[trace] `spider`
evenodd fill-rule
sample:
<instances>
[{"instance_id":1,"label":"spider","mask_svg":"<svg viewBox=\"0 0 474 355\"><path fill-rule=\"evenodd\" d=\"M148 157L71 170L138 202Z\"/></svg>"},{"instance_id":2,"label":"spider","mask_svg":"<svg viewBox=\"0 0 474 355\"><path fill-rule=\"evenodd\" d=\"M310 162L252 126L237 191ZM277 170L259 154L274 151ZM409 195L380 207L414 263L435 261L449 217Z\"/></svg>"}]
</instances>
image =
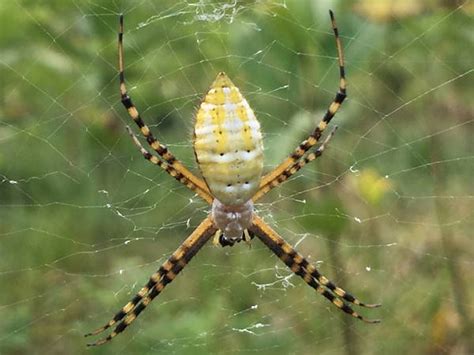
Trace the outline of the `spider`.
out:
<instances>
[{"instance_id":1,"label":"spider","mask_svg":"<svg viewBox=\"0 0 474 355\"><path fill-rule=\"evenodd\" d=\"M263 164L263 146L259 123L248 103L224 72L219 73L202 102L196 116L194 131L194 152L203 180L190 172L170 151L166 146L157 140L142 119L127 92L124 75L123 44L123 15L121 15L118 37L119 72L121 101L156 155L146 150L128 126L127 131L145 159L160 167L211 205L211 212L156 272L132 299L116 313L114 317L103 326L85 336L96 335L115 325L114 330L107 336L87 345L94 346L106 343L125 330L139 315L175 278L212 236L215 244L224 247L243 241L248 243L256 236L294 272L316 291L345 313L368 323L377 323L381 321L366 318L354 311L349 304L370 308L374 308L381 305L363 303L322 275L315 266L311 264L259 217L255 214L254 203L271 190L284 182L307 164L322 155L326 145L335 133L335 128L317 148L311 149L318 144L325 130L346 97L346 85L343 52L333 12L329 11L337 48L340 77L338 92L320 122L313 131L284 161L269 173L262 176Z\"/></svg>"}]
</instances>

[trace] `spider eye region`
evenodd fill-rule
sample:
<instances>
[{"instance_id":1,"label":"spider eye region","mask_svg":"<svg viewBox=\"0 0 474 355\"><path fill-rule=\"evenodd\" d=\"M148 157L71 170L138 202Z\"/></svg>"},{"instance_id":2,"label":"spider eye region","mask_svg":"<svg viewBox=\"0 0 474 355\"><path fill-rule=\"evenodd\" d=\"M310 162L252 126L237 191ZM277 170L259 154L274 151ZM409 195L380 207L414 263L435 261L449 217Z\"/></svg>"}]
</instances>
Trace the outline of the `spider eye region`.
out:
<instances>
[{"instance_id":1,"label":"spider eye region","mask_svg":"<svg viewBox=\"0 0 474 355\"><path fill-rule=\"evenodd\" d=\"M260 125L247 101L225 73L220 72L202 101L196 116L194 131L194 151L202 175L214 197L226 205L241 205L250 200L259 187L263 166L263 146Z\"/></svg>"},{"instance_id":2,"label":"spider eye region","mask_svg":"<svg viewBox=\"0 0 474 355\"><path fill-rule=\"evenodd\" d=\"M222 231L225 237L230 240L241 240L244 230L251 226L254 207L251 199L242 205L232 206L225 205L218 200L214 199L211 212L212 218L216 227Z\"/></svg>"}]
</instances>

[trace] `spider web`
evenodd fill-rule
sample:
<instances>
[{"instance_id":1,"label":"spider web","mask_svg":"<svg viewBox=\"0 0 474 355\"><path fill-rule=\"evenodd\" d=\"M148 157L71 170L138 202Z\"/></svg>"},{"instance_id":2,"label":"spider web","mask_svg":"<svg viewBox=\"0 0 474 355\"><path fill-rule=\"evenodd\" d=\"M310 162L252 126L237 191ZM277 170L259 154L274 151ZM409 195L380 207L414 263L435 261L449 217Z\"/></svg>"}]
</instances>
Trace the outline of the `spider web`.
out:
<instances>
[{"instance_id":1,"label":"spider web","mask_svg":"<svg viewBox=\"0 0 474 355\"><path fill-rule=\"evenodd\" d=\"M365 301L383 303L382 309L359 311L366 316L384 320L376 327L349 318L304 284L256 239L250 248L244 245L221 249L208 244L126 332L96 351L132 353L326 353L472 353L473 287L473 227L474 193L471 174L474 170L472 85L473 73L473 2L343 1L142 1L132 2L111 1L51 2L40 5L30 0L1 3L0 70L3 104L0 109L0 340L0 353L82 353L86 350L83 334L107 322L134 294L209 212L209 206L156 167L142 160L123 127L132 123L119 101L116 52L118 14L124 12L126 74L130 93L151 129L188 166L196 171L191 143L192 117L204 93L218 72L225 70L250 102L263 126L266 172L279 163L313 128L336 93L338 76L336 52L327 9L335 11L345 50L349 98L333 121L340 127L323 156L255 205L260 216L321 269L323 273Z\"/></svg>"}]
</instances>

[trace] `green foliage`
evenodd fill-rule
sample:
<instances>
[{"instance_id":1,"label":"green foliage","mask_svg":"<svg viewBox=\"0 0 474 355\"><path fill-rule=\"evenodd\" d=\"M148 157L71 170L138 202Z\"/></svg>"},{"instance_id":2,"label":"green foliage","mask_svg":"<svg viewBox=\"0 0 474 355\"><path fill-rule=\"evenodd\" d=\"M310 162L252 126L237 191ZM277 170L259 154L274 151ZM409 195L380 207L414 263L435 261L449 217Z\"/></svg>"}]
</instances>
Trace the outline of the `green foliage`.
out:
<instances>
[{"instance_id":1,"label":"green foliage","mask_svg":"<svg viewBox=\"0 0 474 355\"><path fill-rule=\"evenodd\" d=\"M132 123L120 103L116 62L116 42L119 12L125 12L125 51L127 81L132 97L155 132L185 164L196 170L191 144L193 116L203 94L219 70L227 72L254 108L263 126L267 172L286 156L308 134L334 96L338 78L336 50L324 1L171 1L119 2L5 1L0 5L0 94L0 308L0 353L81 353L86 350L83 334L105 323L208 213L208 206L167 175L141 158L123 128ZM380 326L369 326L348 318L299 281L255 239L250 249L243 245L225 249L205 247L170 287L140 317L124 334L96 353L169 353L192 354L261 352L267 354L358 353L469 353L473 345L469 335L473 290L464 286L472 281L473 148L472 69L472 4L454 8L439 1L405 7L403 2L338 2L334 8L345 48L349 98L333 121L340 127L323 156L256 206L262 217L313 262L322 261L321 271L364 300L384 303L381 310L360 310L365 315L384 319Z\"/></svg>"}]
</instances>

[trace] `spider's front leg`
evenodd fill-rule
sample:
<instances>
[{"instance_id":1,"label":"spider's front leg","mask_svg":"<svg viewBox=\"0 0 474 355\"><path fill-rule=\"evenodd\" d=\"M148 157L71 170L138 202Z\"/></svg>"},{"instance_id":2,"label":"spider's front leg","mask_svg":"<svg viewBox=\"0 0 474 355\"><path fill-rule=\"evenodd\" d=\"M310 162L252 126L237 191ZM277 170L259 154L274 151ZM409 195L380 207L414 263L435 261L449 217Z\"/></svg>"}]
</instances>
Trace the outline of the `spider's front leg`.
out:
<instances>
[{"instance_id":1,"label":"spider's front leg","mask_svg":"<svg viewBox=\"0 0 474 355\"><path fill-rule=\"evenodd\" d=\"M158 296L168 284L172 282L180 271L183 269L215 232L216 228L213 223L210 216L205 219L156 272L152 275L146 285L108 322L103 326L84 336L89 336L96 335L117 324L114 330L106 337L88 345L89 346L97 346L108 342L127 328L151 302L154 298Z\"/></svg>"},{"instance_id":2,"label":"spider's front leg","mask_svg":"<svg viewBox=\"0 0 474 355\"><path fill-rule=\"evenodd\" d=\"M250 231L254 234L293 271L296 275L300 276L306 283L338 308L344 312L367 323L379 323L381 320L373 319L368 319L354 311L348 303L368 308L375 308L380 306L380 304L367 304L362 302L358 299L338 286L321 274L319 272L316 267L312 265L293 248L260 218L255 215Z\"/></svg>"}]
</instances>

